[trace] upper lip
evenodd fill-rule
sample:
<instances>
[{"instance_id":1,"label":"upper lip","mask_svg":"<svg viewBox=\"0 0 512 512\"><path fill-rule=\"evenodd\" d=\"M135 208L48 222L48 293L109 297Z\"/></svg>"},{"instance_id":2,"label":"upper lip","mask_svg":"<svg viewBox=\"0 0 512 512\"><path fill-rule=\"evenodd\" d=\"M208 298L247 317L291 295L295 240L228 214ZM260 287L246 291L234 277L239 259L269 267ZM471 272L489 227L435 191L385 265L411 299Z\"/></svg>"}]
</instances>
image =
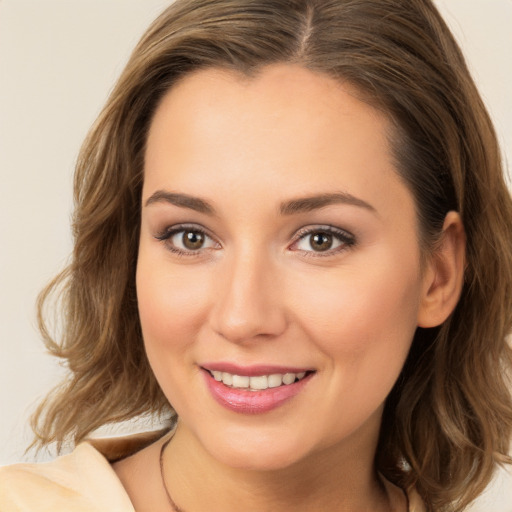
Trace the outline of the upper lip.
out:
<instances>
[{"instance_id":1,"label":"upper lip","mask_svg":"<svg viewBox=\"0 0 512 512\"><path fill-rule=\"evenodd\" d=\"M214 371L219 371L241 376L255 376L292 373L298 373L312 371L314 370L309 367L296 367L267 364L259 364L243 366L234 363L226 362L213 362L211 363L200 364L201 368L211 372Z\"/></svg>"}]
</instances>

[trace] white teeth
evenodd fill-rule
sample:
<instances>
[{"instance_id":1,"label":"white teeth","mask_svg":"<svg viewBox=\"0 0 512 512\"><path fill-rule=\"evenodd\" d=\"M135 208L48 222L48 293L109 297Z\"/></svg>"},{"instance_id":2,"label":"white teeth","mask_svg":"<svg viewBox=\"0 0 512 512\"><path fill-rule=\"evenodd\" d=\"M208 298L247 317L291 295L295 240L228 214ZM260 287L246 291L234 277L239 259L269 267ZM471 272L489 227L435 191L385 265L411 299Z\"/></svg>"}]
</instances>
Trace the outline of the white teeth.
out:
<instances>
[{"instance_id":1,"label":"white teeth","mask_svg":"<svg viewBox=\"0 0 512 512\"><path fill-rule=\"evenodd\" d=\"M268 388L268 377L264 375L262 376L254 376L250 377L250 381L249 386L251 389L258 390L263 390Z\"/></svg>"},{"instance_id":2,"label":"white teeth","mask_svg":"<svg viewBox=\"0 0 512 512\"><path fill-rule=\"evenodd\" d=\"M233 385L233 375L226 372L222 372L222 382L227 385L229 386Z\"/></svg>"},{"instance_id":3,"label":"white teeth","mask_svg":"<svg viewBox=\"0 0 512 512\"><path fill-rule=\"evenodd\" d=\"M249 387L250 377L246 376L233 375L232 379L232 383L233 387L238 388L247 388Z\"/></svg>"},{"instance_id":4,"label":"white teeth","mask_svg":"<svg viewBox=\"0 0 512 512\"><path fill-rule=\"evenodd\" d=\"M296 375L292 373L286 373L283 377L283 383L287 385L292 384L295 380Z\"/></svg>"},{"instance_id":5,"label":"white teeth","mask_svg":"<svg viewBox=\"0 0 512 512\"><path fill-rule=\"evenodd\" d=\"M255 391L264 390L268 388L275 388L284 385L289 385L293 383L297 380L301 380L306 376L306 372L280 374L276 374L255 376L244 376L236 375L225 372L215 371L210 371L215 380L233 388L244 389Z\"/></svg>"},{"instance_id":6,"label":"white teeth","mask_svg":"<svg viewBox=\"0 0 512 512\"><path fill-rule=\"evenodd\" d=\"M282 375L280 374L273 374L268 376L268 386L269 388L273 388L278 387L282 385Z\"/></svg>"}]
</instances>

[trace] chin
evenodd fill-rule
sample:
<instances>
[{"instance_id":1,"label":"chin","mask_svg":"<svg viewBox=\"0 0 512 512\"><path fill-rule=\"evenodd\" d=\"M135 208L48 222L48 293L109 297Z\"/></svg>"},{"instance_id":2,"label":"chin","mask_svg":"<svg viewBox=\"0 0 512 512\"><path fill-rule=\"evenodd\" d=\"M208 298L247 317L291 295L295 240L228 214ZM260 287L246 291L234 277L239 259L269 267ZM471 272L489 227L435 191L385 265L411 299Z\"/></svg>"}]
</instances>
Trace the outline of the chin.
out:
<instances>
[{"instance_id":1,"label":"chin","mask_svg":"<svg viewBox=\"0 0 512 512\"><path fill-rule=\"evenodd\" d=\"M217 460L227 466L240 470L261 472L266 471L277 471L285 469L297 463L301 456L296 451L282 450L276 451L256 449L243 449L237 450L235 446L228 451L217 454Z\"/></svg>"},{"instance_id":2,"label":"chin","mask_svg":"<svg viewBox=\"0 0 512 512\"><path fill-rule=\"evenodd\" d=\"M212 457L222 464L239 470L256 471L276 471L285 469L295 464L307 455L306 447L304 441L296 440L293 434L285 436L267 435L261 432L227 435L220 437L210 437L204 445Z\"/></svg>"}]
</instances>

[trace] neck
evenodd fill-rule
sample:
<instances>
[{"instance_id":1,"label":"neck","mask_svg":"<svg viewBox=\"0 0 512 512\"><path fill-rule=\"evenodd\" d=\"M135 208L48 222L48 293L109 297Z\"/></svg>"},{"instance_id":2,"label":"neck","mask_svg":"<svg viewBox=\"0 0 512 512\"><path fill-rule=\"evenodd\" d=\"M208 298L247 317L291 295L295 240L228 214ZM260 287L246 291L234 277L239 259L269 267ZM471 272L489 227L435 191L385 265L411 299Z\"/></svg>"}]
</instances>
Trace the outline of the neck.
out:
<instances>
[{"instance_id":1,"label":"neck","mask_svg":"<svg viewBox=\"0 0 512 512\"><path fill-rule=\"evenodd\" d=\"M166 479L165 484L174 502L184 512L193 512L204 510L211 512L223 512L236 511L259 512L263 510L309 512L321 510L332 511L348 510L355 512L371 510L375 512L387 512L391 510L388 496L374 468L373 462L377 435L371 444L351 441L323 450L319 450L304 459L279 469L265 470L234 468L221 463L209 455L190 430L179 423L174 437L165 450L162 462Z\"/></svg>"}]
</instances>

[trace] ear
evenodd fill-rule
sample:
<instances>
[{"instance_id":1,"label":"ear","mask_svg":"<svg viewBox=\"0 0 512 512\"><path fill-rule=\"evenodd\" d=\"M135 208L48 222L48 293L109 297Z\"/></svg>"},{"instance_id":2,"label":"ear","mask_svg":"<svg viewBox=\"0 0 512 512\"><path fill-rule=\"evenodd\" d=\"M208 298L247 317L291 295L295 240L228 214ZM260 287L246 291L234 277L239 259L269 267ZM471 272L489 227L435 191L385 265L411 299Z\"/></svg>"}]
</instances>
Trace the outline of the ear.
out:
<instances>
[{"instance_id":1,"label":"ear","mask_svg":"<svg viewBox=\"0 0 512 512\"><path fill-rule=\"evenodd\" d=\"M458 212L450 211L445 218L442 235L439 244L431 255L424 271L423 288L418 317L418 327L437 327L444 322L453 311L459 299L464 281L465 253L466 239L462 221Z\"/></svg>"}]
</instances>

